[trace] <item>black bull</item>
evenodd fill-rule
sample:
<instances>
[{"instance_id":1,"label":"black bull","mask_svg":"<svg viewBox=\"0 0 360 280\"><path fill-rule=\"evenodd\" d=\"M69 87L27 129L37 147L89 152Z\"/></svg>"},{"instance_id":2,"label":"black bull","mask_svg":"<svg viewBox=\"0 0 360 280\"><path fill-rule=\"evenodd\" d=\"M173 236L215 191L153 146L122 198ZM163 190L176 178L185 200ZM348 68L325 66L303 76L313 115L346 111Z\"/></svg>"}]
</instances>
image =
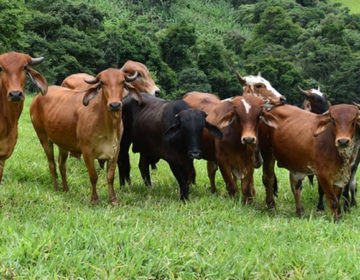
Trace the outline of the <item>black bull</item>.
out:
<instances>
[{"instance_id":1,"label":"black bull","mask_svg":"<svg viewBox=\"0 0 360 280\"><path fill-rule=\"evenodd\" d=\"M120 181L121 186L126 181L130 182L130 164L128 151L132 142L133 145L133 152L140 152L139 168L142 176L146 184L151 185L149 166L155 163L162 159L166 160L179 184L180 190L180 199L184 200L188 198L189 186L189 182L194 171L193 160L201 158L201 142L203 129L208 129L215 137L222 138L222 132L215 126L206 121L206 115L203 111L191 109L187 103L181 100L172 101L168 101L144 94L142 94L142 104L130 97L123 100L123 115L124 131L120 146L120 151L118 162Z\"/></svg>"}]
</instances>

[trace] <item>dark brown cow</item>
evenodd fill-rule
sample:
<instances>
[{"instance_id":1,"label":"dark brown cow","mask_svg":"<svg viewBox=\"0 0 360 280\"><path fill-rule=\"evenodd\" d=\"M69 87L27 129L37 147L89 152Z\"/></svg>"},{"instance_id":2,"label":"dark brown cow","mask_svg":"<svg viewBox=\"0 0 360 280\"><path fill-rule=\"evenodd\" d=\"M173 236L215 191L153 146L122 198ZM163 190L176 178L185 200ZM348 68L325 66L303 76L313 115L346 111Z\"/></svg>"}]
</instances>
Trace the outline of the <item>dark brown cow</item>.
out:
<instances>
[{"instance_id":1,"label":"dark brown cow","mask_svg":"<svg viewBox=\"0 0 360 280\"><path fill-rule=\"evenodd\" d=\"M283 105L275 108L269 112L264 112L265 123L260 123L260 140L261 152L264 159L263 170L263 180L266 190L266 201L269 208L276 207L273 195L274 171L274 164L276 159L279 166L287 168L290 172L290 181L296 204L296 212L300 217L304 211L301 201L301 181L306 175L315 174L325 194L329 206L333 213L335 222L342 217L339 205L339 199L342 189L349 181L351 173L351 166L356 158L359 145L358 140L354 137L356 127L359 123L359 108L353 105L339 105L331 106L328 112L319 116L291 105Z\"/></svg>"},{"instance_id":2,"label":"dark brown cow","mask_svg":"<svg viewBox=\"0 0 360 280\"><path fill-rule=\"evenodd\" d=\"M136 88L140 92L148 93L155 96L160 96L161 92L151 77L149 72L146 66L139 62L129 60L121 67L123 68L119 69L129 76L134 76L136 77L132 83L132 86ZM64 79L64 80L61 84L61 86L76 90L85 90L90 86L84 80L89 80L95 78L89 74L83 73L76 73L78 74L73 74Z\"/></svg>"},{"instance_id":3,"label":"dark brown cow","mask_svg":"<svg viewBox=\"0 0 360 280\"><path fill-rule=\"evenodd\" d=\"M128 77L120 70L110 68L99 73L95 79L86 82L92 85L85 93L74 91L63 87L51 86L46 96L38 96L33 100L30 110L32 122L46 154L55 189L58 190L56 167L54 159L53 148L54 142L59 148L59 165L62 178L63 189L68 192L65 164L69 152L73 155L78 156L83 155L88 171L92 187L91 203L98 204L98 197L96 189L97 175L94 165L94 158L108 161L107 177L109 189L109 198L113 205L117 202L113 186L115 168L119 150L119 146L123 130L122 119L122 99L126 89L134 90L130 83L136 77Z\"/></svg>"},{"instance_id":4,"label":"dark brown cow","mask_svg":"<svg viewBox=\"0 0 360 280\"><path fill-rule=\"evenodd\" d=\"M30 77L31 81L40 88L41 93L45 95L47 91L47 81L42 75L30 67L39 63L44 59L42 58L33 58L26 54L12 52L0 54L0 184L2 178L5 161L7 159L11 156L17 141L18 129L17 130L18 120L22 111L25 97L24 90L26 74Z\"/></svg>"},{"instance_id":5,"label":"dark brown cow","mask_svg":"<svg viewBox=\"0 0 360 280\"><path fill-rule=\"evenodd\" d=\"M216 192L215 181L215 173L218 165L225 182L229 195L235 195L238 190L236 178L242 179L242 200L244 203L248 201L251 202L255 194L255 190L253 184L253 175L254 169L253 165L255 148L257 143L257 133L259 121L263 110L264 99L252 95L240 96L235 97L230 100L221 101L214 95L207 93L194 92L186 94L183 100L193 108L204 111L208 114L207 120L217 126L222 127L223 139L221 140L215 138L205 131L203 134L202 150L204 159L208 160L208 174L210 181L212 192Z\"/></svg>"}]
</instances>

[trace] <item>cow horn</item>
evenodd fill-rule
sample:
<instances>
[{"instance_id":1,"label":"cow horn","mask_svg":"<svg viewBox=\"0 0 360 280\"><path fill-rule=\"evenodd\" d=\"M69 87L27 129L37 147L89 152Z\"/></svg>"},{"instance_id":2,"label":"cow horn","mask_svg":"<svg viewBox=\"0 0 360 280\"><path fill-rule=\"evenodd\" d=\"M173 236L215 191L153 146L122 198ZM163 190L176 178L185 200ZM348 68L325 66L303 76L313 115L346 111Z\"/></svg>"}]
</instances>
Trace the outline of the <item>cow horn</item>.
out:
<instances>
[{"instance_id":1,"label":"cow horn","mask_svg":"<svg viewBox=\"0 0 360 280\"><path fill-rule=\"evenodd\" d=\"M258 74L259 77L261 77L261 71L259 71Z\"/></svg>"},{"instance_id":2,"label":"cow horn","mask_svg":"<svg viewBox=\"0 0 360 280\"><path fill-rule=\"evenodd\" d=\"M318 89L317 89L320 93L320 86L318 84Z\"/></svg>"},{"instance_id":3,"label":"cow horn","mask_svg":"<svg viewBox=\"0 0 360 280\"><path fill-rule=\"evenodd\" d=\"M240 75L238 71L236 71L236 75L240 83L244 85L245 83L246 85L246 79L245 79Z\"/></svg>"},{"instance_id":4,"label":"cow horn","mask_svg":"<svg viewBox=\"0 0 360 280\"><path fill-rule=\"evenodd\" d=\"M126 83L127 82L132 82L137 78L138 74L138 72L135 72L134 75L130 76L125 76Z\"/></svg>"},{"instance_id":5,"label":"cow horn","mask_svg":"<svg viewBox=\"0 0 360 280\"><path fill-rule=\"evenodd\" d=\"M30 57L31 60L30 65L36 65L40 63L44 60L44 57L42 57L34 58Z\"/></svg>"},{"instance_id":6,"label":"cow horn","mask_svg":"<svg viewBox=\"0 0 360 280\"><path fill-rule=\"evenodd\" d=\"M90 80L84 79L85 82L89 84L95 84L99 82L99 78L97 77L93 78L95 79Z\"/></svg>"},{"instance_id":7,"label":"cow horn","mask_svg":"<svg viewBox=\"0 0 360 280\"><path fill-rule=\"evenodd\" d=\"M307 96L310 94L305 90L303 90L299 85L298 88L301 92Z\"/></svg>"},{"instance_id":8,"label":"cow horn","mask_svg":"<svg viewBox=\"0 0 360 280\"><path fill-rule=\"evenodd\" d=\"M360 104L355 102L353 102L354 105L358 107L359 111L360 109Z\"/></svg>"}]
</instances>

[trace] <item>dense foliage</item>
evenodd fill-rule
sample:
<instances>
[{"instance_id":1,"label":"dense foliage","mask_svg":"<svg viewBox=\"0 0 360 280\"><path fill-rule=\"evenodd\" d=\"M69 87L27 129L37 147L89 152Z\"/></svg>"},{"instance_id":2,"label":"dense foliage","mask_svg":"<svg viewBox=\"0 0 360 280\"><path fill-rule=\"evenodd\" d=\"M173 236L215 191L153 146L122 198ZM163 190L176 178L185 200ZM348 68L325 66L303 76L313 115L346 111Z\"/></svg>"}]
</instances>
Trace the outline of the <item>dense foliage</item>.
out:
<instances>
[{"instance_id":1,"label":"dense foliage","mask_svg":"<svg viewBox=\"0 0 360 280\"><path fill-rule=\"evenodd\" d=\"M108 67L120 67L128 59L141 61L149 67L157 83L163 90L168 98L178 97L187 91L196 90L213 92L223 98L241 93L241 87L234 76L234 69L244 75L256 74L260 71L291 103L299 103L302 99L296 86L307 88L320 86L334 103L360 101L359 88L360 66L360 14L350 14L348 9L325 0L259 0L255 1L239 0L168 0L156 1L120 0L116 1L94 0L90 1L80 0L73 1L67 0L54 1L36 0L3 0L0 4L0 52L15 50L28 53L34 56L46 56L46 61L39 67L51 83L59 84L69 74L80 72L94 74Z\"/></svg>"}]
</instances>

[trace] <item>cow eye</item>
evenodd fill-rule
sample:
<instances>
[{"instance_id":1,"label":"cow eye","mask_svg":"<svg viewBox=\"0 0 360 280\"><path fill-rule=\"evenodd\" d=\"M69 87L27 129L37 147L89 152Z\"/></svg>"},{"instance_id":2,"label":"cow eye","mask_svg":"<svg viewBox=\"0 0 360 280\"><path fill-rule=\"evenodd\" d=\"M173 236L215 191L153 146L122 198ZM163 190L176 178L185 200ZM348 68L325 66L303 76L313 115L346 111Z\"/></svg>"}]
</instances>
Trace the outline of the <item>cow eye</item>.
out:
<instances>
[{"instance_id":1,"label":"cow eye","mask_svg":"<svg viewBox=\"0 0 360 280\"><path fill-rule=\"evenodd\" d=\"M28 65L25 65L24 68L25 71L29 70L28 69Z\"/></svg>"},{"instance_id":2,"label":"cow eye","mask_svg":"<svg viewBox=\"0 0 360 280\"><path fill-rule=\"evenodd\" d=\"M141 73L138 72L137 77L137 78L141 78L142 77Z\"/></svg>"},{"instance_id":3,"label":"cow eye","mask_svg":"<svg viewBox=\"0 0 360 280\"><path fill-rule=\"evenodd\" d=\"M256 84L255 87L258 88L262 88L264 86L261 84Z\"/></svg>"}]
</instances>

